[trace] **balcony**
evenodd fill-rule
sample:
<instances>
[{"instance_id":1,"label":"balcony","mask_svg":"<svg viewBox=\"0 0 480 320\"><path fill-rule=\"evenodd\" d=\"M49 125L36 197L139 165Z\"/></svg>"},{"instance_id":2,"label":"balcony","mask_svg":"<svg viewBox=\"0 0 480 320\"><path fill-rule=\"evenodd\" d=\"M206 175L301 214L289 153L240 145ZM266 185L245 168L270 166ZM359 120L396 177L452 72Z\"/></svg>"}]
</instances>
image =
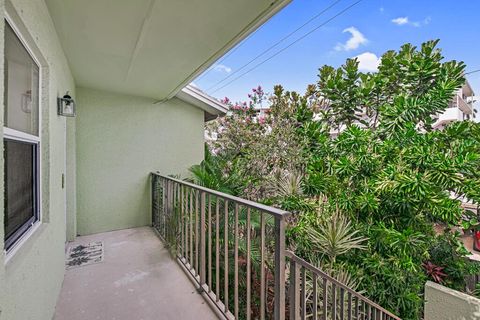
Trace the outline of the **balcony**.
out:
<instances>
[{"instance_id":1,"label":"balcony","mask_svg":"<svg viewBox=\"0 0 480 320\"><path fill-rule=\"evenodd\" d=\"M80 237L69 246L100 241L104 242L104 262L70 269L66 271L63 287L56 308L55 320L81 320L110 319L125 320L140 319L149 320L158 319L160 314L162 319L215 319L216 315L198 294L185 274L170 257L169 253L159 240L152 228L142 227L143 228L128 229Z\"/></svg>"},{"instance_id":2,"label":"balcony","mask_svg":"<svg viewBox=\"0 0 480 320\"><path fill-rule=\"evenodd\" d=\"M104 245L104 257L101 263L67 270L59 300L56 309L55 320L105 319L127 320L136 319L275 319L343 319L382 320L399 318L341 283L316 267L287 250L285 240L285 229L289 213L281 210L198 186L190 183L154 173L152 177L152 228L148 227L121 230L80 237L71 246L101 241Z\"/></svg>"},{"instance_id":3,"label":"balcony","mask_svg":"<svg viewBox=\"0 0 480 320\"><path fill-rule=\"evenodd\" d=\"M464 113L467 114L473 114L473 109L472 105L467 103L461 96L457 96L457 100L456 98L458 108Z\"/></svg>"},{"instance_id":4,"label":"balcony","mask_svg":"<svg viewBox=\"0 0 480 320\"><path fill-rule=\"evenodd\" d=\"M437 120L432 127L436 128L440 126L445 125L451 122L456 121L462 121L463 119L462 112L455 106L456 107L451 107L446 109L442 114L440 114Z\"/></svg>"}]
</instances>

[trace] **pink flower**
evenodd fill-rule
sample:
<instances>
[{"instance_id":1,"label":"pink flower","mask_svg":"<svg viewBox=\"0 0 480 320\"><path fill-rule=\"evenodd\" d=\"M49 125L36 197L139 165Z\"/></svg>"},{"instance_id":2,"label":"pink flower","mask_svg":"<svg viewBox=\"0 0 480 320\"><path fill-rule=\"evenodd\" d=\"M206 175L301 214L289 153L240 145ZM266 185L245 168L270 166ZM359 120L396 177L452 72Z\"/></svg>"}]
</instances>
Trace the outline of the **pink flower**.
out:
<instances>
[{"instance_id":1,"label":"pink flower","mask_svg":"<svg viewBox=\"0 0 480 320\"><path fill-rule=\"evenodd\" d=\"M261 124L265 124L266 120L265 117L258 117L258 123Z\"/></svg>"},{"instance_id":2,"label":"pink flower","mask_svg":"<svg viewBox=\"0 0 480 320\"><path fill-rule=\"evenodd\" d=\"M221 102L225 104L229 104L230 103L230 99L228 97L224 97L226 98L220 100Z\"/></svg>"}]
</instances>

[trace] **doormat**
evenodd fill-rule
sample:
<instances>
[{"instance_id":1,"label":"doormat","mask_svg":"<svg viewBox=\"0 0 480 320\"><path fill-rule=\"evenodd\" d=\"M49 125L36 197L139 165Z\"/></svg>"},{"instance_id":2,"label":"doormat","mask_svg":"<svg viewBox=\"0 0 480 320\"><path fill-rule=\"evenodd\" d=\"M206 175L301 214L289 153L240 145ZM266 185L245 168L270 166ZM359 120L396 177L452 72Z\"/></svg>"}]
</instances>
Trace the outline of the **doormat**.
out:
<instances>
[{"instance_id":1,"label":"doormat","mask_svg":"<svg viewBox=\"0 0 480 320\"><path fill-rule=\"evenodd\" d=\"M103 242L99 241L97 242L93 242L86 244L82 244L74 246L69 248L67 255L66 264L66 270L74 268L103 262L104 258L104 247Z\"/></svg>"}]
</instances>

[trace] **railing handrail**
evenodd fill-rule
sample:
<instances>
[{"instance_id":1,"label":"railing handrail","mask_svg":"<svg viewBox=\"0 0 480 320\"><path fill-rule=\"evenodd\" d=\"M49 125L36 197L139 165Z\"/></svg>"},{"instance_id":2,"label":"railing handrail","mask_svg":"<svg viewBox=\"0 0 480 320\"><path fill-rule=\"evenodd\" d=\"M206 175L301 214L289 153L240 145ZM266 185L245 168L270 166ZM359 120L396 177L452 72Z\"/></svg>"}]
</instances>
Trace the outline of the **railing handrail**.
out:
<instances>
[{"instance_id":1,"label":"railing handrail","mask_svg":"<svg viewBox=\"0 0 480 320\"><path fill-rule=\"evenodd\" d=\"M327 283L331 283L333 293L332 315L336 318L338 302L335 296L338 288L342 300L346 291L349 299L348 312L351 316L352 296L356 301L356 310L358 318L358 302L362 304L369 317L372 310L389 319L402 320L372 301L286 249L285 232L289 212L273 207L214 190L156 172L151 172L152 180L152 223L162 239L176 251L177 259L205 295L210 304L226 318L239 319L239 246L240 230L246 245L245 267L246 271L246 320L251 319L252 275L250 251L252 246L251 215L256 213L260 219L259 232L252 236L256 238L260 254L260 275L255 276L260 278L260 306L261 318L265 320L265 313L268 299L266 287L273 284L273 320L284 320L286 307L286 287L289 286L291 319L299 319L300 311L304 320L307 310L306 303L306 271L323 280L323 309L327 313L329 303L326 295L329 287ZM273 234L274 241L266 243L265 216L270 216L274 219ZM222 293L219 273L221 269L220 256L223 250L223 278L224 288ZM212 252L215 258L215 289L212 285ZM229 267L233 255L234 278L229 280ZM286 264L287 257L291 260L289 280ZM239 224L239 214L244 214L245 224ZM272 261L273 270L267 270L267 259ZM228 304L233 286L233 307ZM317 297L317 284L314 280L314 296ZM317 298L314 298L313 307L317 311ZM222 238L218 231L224 226ZM340 311L343 313L344 302L341 302ZM267 272L272 276L273 283L269 279ZM211 245L215 238L215 250ZM214 214L215 224L211 222ZM223 248L219 247L223 239ZM233 244L228 240L234 240Z\"/></svg>"},{"instance_id":2,"label":"railing handrail","mask_svg":"<svg viewBox=\"0 0 480 320\"><path fill-rule=\"evenodd\" d=\"M400 320L402 319L395 315L374 302L345 285L331 276L326 273L315 266L294 254L293 252L286 250L285 253L286 257L292 259L297 263L324 278L333 283L337 286L352 294L352 295L365 302L382 312L395 319Z\"/></svg>"},{"instance_id":3,"label":"railing handrail","mask_svg":"<svg viewBox=\"0 0 480 320\"><path fill-rule=\"evenodd\" d=\"M269 213L277 217L282 218L288 217L291 213L287 211L277 208L259 203L221 192L211 189L186 181L163 175L158 172L151 172L151 174L172 181L179 183L197 190L201 191L230 200L248 207L259 210L264 212Z\"/></svg>"}]
</instances>

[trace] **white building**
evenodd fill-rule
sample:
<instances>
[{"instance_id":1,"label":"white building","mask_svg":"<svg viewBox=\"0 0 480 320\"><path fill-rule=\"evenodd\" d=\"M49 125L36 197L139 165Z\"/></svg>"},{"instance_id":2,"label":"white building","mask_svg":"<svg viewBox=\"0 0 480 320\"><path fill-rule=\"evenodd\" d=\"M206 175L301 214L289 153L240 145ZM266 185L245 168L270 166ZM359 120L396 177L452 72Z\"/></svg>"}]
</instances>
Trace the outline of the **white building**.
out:
<instances>
[{"instance_id":1,"label":"white building","mask_svg":"<svg viewBox=\"0 0 480 320\"><path fill-rule=\"evenodd\" d=\"M474 120L476 117L476 111L473 105L474 99L474 92L470 85L468 81L466 81L462 88L458 89L457 93L453 100L450 102L449 106L443 113L439 115L437 121L434 123L433 127L437 129L442 129L448 124L455 121Z\"/></svg>"}]
</instances>

